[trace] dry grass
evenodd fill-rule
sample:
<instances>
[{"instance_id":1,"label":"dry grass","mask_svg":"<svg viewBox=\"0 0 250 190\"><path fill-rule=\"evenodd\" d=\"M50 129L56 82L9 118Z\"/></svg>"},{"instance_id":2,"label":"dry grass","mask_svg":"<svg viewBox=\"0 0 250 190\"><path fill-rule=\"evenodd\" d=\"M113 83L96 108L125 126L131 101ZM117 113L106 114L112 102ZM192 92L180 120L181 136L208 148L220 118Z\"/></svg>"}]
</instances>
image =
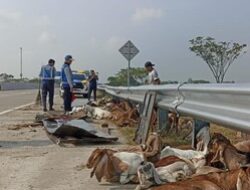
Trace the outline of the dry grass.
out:
<instances>
[{"instance_id":1,"label":"dry grass","mask_svg":"<svg viewBox=\"0 0 250 190\"><path fill-rule=\"evenodd\" d=\"M229 139L230 139L233 144L238 142L243 140L242 139L241 137L237 137L237 131L224 127L214 124L211 124L211 126L210 130L211 134L216 133L220 133L227 137Z\"/></svg>"},{"instance_id":2,"label":"dry grass","mask_svg":"<svg viewBox=\"0 0 250 190\"><path fill-rule=\"evenodd\" d=\"M191 141L183 139L183 136L179 134L173 133L169 133L163 136L162 137L162 141L163 145L167 146L176 147L185 146L189 146L191 145Z\"/></svg>"},{"instance_id":3,"label":"dry grass","mask_svg":"<svg viewBox=\"0 0 250 190\"><path fill-rule=\"evenodd\" d=\"M136 128L137 127L122 127L124 128L119 128L119 130L124 138L125 138L128 145L135 145L135 142L133 140L135 136Z\"/></svg>"},{"instance_id":4,"label":"dry grass","mask_svg":"<svg viewBox=\"0 0 250 190\"><path fill-rule=\"evenodd\" d=\"M172 132L165 134L161 135L162 137L162 141L164 145L175 147L186 149L191 147L191 140L187 140L183 138L185 136L189 133L187 132L189 131L185 130L183 131L182 131L178 134ZM237 137L237 131L224 127L218 125L212 124L211 123L211 128L210 130L211 134L215 133L220 133L227 137L229 139L230 139L233 144L238 142L242 141L242 138L241 137ZM135 143L133 140L135 136L136 127L124 127L119 129L122 135L126 140L129 146L130 145L135 145Z\"/></svg>"}]
</instances>

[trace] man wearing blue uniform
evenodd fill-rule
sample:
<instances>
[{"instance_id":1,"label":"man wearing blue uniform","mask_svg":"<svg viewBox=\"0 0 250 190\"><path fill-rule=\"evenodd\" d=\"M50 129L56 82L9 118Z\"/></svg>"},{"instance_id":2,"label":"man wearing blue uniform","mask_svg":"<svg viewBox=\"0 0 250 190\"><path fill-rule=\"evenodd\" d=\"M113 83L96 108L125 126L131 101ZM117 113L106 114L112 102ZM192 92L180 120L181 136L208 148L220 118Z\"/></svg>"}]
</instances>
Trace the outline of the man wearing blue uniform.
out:
<instances>
[{"instance_id":1,"label":"man wearing blue uniform","mask_svg":"<svg viewBox=\"0 0 250 190\"><path fill-rule=\"evenodd\" d=\"M39 76L40 76L42 83L42 93L43 111L47 112L47 94L49 94L49 110L51 111L55 110L53 108L54 90L54 86L55 80L56 70L54 66L56 60L50 59L47 65L42 66L41 71Z\"/></svg>"},{"instance_id":2,"label":"man wearing blue uniform","mask_svg":"<svg viewBox=\"0 0 250 190\"><path fill-rule=\"evenodd\" d=\"M62 67L61 74L61 84L64 91L63 97L64 101L64 109L65 113L67 113L71 111L72 109L71 105L72 99L73 86L73 82L72 71L70 66L73 61L73 59L71 55L67 55L66 57L65 55L65 61Z\"/></svg>"},{"instance_id":3,"label":"man wearing blue uniform","mask_svg":"<svg viewBox=\"0 0 250 190\"><path fill-rule=\"evenodd\" d=\"M96 101L96 97L97 85L98 76L93 69L92 71L91 69L90 75L88 80L89 84L88 93L88 99L90 102L92 91L94 95L94 101Z\"/></svg>"}]
</instances>

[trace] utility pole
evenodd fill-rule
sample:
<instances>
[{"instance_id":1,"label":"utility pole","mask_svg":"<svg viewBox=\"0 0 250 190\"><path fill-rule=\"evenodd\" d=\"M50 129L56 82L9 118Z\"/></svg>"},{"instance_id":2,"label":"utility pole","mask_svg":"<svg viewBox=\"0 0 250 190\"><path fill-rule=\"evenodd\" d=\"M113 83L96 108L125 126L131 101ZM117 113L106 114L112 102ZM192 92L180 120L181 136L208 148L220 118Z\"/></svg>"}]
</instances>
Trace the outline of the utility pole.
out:
<instances>
[{"instance_id":1,"label":"utility pole","mask_svg":"<svg viewBox=\"0 0 250 190\"><path fill-rule=\"evenodd\" d=\"M22 66L23 68L22 61L22 47L20 47L20 77L22 81L23 77L23 75L22 68L23 70Z\"/></svg>"}]
</instances>

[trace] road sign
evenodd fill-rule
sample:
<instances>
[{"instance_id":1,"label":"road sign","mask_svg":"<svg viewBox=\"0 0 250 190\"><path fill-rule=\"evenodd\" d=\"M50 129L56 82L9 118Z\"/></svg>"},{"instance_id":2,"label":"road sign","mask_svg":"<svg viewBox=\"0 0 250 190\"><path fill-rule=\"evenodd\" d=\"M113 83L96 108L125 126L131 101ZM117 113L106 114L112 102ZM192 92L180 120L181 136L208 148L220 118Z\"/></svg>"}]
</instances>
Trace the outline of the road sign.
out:
<instances>
[{"instance_id":1,"label":"road sign","mask_svg":"<svg viewBox=\"0 0 250 190\"><path fill-rule=\"evenodd\" d=\"M129 40L129 41L124 44L119 50L119 51L128 61L128 67L127 74L128 76L127 75L128 88L130 85L130 62L139 52L138 48Z\"/></svg>"},{"instance_id":2,"label":"road sign","mask_svg":"<svg viewBox=\"0 0 250 190\"><path fill-rule=\"evenodd\" d=\"M129 61L131 61L139 52L138 48L129 40L129 41L124 44L119 50L120 53Z\"/></svg>"}]
</instances>

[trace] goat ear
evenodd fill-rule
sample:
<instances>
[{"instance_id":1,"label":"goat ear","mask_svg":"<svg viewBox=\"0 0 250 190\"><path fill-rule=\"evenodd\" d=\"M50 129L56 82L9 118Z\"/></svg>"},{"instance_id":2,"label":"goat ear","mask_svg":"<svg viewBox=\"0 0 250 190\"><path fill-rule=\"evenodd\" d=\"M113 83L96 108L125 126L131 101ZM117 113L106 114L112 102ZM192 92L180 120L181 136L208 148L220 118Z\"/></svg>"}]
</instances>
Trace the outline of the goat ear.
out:
<instances>
[{"instance_id":1,"label":"goat ear","mask_svg":"<svg viewBox=\"0 0 250 190\"><path fill-rule=\"evenodd\" d=\"M105 165L107 161L107 157L105 154L101 159L100 161L96 166L95 170L93 170L93 176L95 173L96 179L97 177L98 182L101 182L101 180L104 175L105 170L102 169L105 168Z\"/></svg>"}]
</instances>

